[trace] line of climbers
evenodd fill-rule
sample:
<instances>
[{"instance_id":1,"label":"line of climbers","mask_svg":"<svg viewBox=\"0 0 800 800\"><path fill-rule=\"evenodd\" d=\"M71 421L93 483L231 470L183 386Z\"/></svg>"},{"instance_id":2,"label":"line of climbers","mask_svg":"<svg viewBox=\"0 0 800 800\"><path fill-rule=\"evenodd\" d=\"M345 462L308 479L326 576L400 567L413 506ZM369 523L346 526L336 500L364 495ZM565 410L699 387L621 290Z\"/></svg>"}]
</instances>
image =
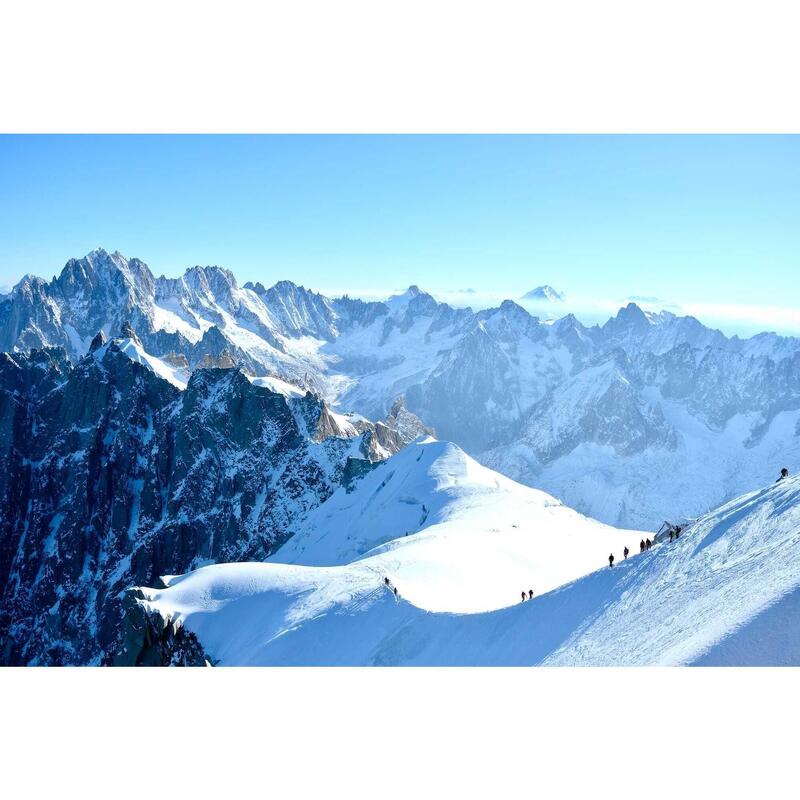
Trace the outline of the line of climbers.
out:
<instances>
[{"instance_id":1,"label":"line of climbers","mask_svg":"<svg viewBox=\"0 0 800 800\"><path fill-rule=\"evenodd\" d=\"M397 587L393 585L388 577L384 577L384 582L387 587L392 590L395 596L395 597L399 597Z\"/></svg>"},{"instance_id":2,"label":"line of climbers","mask_svg":"<svg viewBox=\"0 0 800 800\"><path fill-rule=\"evenodd\" d=\"M643 538L640 542L640 553L650 550L658 537L662 532L669 533L669 538L670 542L678 538L685 526L679 525L674 525L666 521L655 536L653 541L649 538ZM626 545L623 551L624 560L627 560L630 550ZM612 552L608 558L610 567L613 567L615 558Z\"/></svg>"},{"instance_id":3,"label":"line of climbers","mask_svg":"<svg viewBox=\"0 0 800 800\"><path fill-rule=\"evenodd\" d=\"M655 535L653 543L649 538L640 540L640 554L650 549L657 539L663 534L668 534L670 543L676 540L684 530L685 525L678 525L665 521L659 530ZM785 466L781 470L776 484L789 477L789 470ZM609 567L613 567L614 563L614 557L613 553L609 555ZM629 551L626 545L623 552L625 560L628 557Z\"/></svg>"},{"instance_id":4,"label":"line of climbers","mask_svg":"<svg viewBox=\"0 0 800 800\"><path fill-rule=\"evenodd\" d=\"M677 538L683 530L683 526L677 525L673 525L666 521L654 538L661 534L665 527L669 534L671 542ZM650 550L655 542L648 537L640 540L640 553ZM627 560L630 550L626 545L623 551L624 560ZM610 567L613 567L615 558L612 552L608 558Z\"/></svg>"},{"instance_id":5,"label":"line of climbers","mask_svg":"<svg viewBox=\"0 0 800 800\"><path fill-rule=\"evenodd\" d=\"M653 541L649 538L645 538L640 541L640 553L650 550L658 537L663 533L669 534L669 541L672 542L677 539L684 530L685 525L678 525L665 521L659 530L655 535ZM521 601L532 600L534 596L533 590L531 588L527 593L523 590L521 593ZM780 470L780 475L776 482L780 482L789 476L789 471L785 467ZM387 587L393 590L396 597L398 595L397 588L392 586L387 576L384 580ZM609 567L613 567L615 558L613 552L608 556ZM624 559L627 560L630 550L626 545L623 552Z\"/></svg>"}]
</instances>

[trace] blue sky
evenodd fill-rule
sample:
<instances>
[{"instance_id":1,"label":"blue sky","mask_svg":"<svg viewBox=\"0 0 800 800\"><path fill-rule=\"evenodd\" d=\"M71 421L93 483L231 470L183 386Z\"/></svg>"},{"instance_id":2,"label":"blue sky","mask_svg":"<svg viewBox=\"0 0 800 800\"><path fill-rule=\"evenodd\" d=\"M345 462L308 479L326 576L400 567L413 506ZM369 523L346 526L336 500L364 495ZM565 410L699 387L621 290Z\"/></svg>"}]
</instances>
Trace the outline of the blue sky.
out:
<instances>
[{"instance_id":1,"label":"blue sky","mask_svg":"<svg viewBox=\"0 0 800 800\"><path fill-rule=\"evenodd\" d=\"M461 289L473 289L476 305L498 296L516 297L539 284L550 283L584 306L612 307L631 295L659 298L658 305L675 304L729 330L800 329L800 137L740 136L296 136L0 136L0 285L13 285L26 271L50 278L69 259L99 246L144 259L156 274L176 275L195 263L229 266L241 281L290 279L316 289L366 295L390 292L412 283L456 300Z\"/></svg>"}]
</instances>

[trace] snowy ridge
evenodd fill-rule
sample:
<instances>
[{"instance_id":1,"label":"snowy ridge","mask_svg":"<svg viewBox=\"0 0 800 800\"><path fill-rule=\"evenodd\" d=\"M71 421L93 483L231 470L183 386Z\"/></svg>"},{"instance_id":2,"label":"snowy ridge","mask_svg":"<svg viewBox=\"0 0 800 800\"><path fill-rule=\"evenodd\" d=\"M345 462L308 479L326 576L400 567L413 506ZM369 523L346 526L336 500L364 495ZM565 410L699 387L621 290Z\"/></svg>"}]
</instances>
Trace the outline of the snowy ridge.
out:
<instances>
[{"instance_id":1,"label":"snowy ridge","mask_svg":"<svg viewBox=\"0 0 800 800\"><path fill-rule=\"evenodd\" d=\"M318 630L323 617L339 631L322 633L330 645L327 656L318 650L300 658L290 655L285 663L354 663L350 649L363 642L358 615L388 612L389 616L435 612L474 613L516 604L523 589L543 593L604 562L610 549L620 553L626 543L632 548L640 537L640 532L620 531L580 516L544 493L521 486L484 468L452 444L425 438L401 451L361 480L352 492L339 491L298 525L298 532L265 564L210 566L184 576L166 578L168 589L143 589L146 607L180 621L223 663L283 663L283 657L272 652L272 643L293 640L299 631ZM258 653L241 651L240 636L249 641ZM343 614L354 629L342 630Z\"/></svg>"},{"instance_id":2,"label":"snowy ridge","mask_svg":"<svg viewBox=\"0 0 800 800\"><path fill-rule=\"evenodd\" d=\"M192 372L187 368L170 366L160 359L147 353L139 341L133 338L113 339L94 353L95 357L101 362L107 348L113 343L115 347L132 361L143 365L151 371L177 388L183 390L187 385Z\"/></svg>"},{"instance_id":3,"label":"snowy ridge","mask_svg":"<svg viewBox=\"0 0 800 800\"><path fill-rule=\"evenodd\" d=\"M389 563L366 558L346 566L310 567L274 563L213 566L171 579L166 590L144 589L143 608L182 623L195 634L208 653L221 664L618 665L631 664L800 663L800 625L792 612L800 606L800 572L797 568L800 539L800 479L790 479L745 496L700 519L672 543L668 541L609 568L600 569L561 588L512 607L481 613L432 613L414 603L414 587L406 600L401 577L388 571ZM442 580L439 573L424 568L421 573L433 585ZM386 573L401 592L398 598L382 580ZM459 536L454 533L448 545L453 547Z\"/></svg>"}]
</instances>

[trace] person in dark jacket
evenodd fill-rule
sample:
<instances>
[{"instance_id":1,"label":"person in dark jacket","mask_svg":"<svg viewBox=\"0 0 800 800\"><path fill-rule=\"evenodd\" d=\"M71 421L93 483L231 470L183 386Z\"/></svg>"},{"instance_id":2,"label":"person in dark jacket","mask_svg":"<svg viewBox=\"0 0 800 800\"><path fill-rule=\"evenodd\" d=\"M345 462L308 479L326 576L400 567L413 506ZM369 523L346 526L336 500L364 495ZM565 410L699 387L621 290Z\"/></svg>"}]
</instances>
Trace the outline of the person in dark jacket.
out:
<instances>
[{"instance_id":1,"label":"person in dark jacket","mask_svg":"<svg viewBox=\"0 0 800 800\"><path fill-rule=\"evenodd\" d=\"M526 593L524 590L521 593L522 601L523 603L526 599Z\"/></svg>"},{"instance_id":2,"label":"person in dark jacket","mask_svg":"<svg viewBox=\"0 0 800 800\"><path fill-rule=\"evenodd\" d=\"M781 469L779 478L777 479L776 483L781 481L788 477L789 473L788 469L784 467L784 468Z\"/></svg>"},{"instance_id":3,"label":"person in dark jacket","mask_svg":"<svg viewBox=\"0 0 800 800\"><path fill-rule=\"evenodd\" d=\"M646 549L648 550L651 548L652 544L650 539L648 537L645 541Z\"/></svg>"},{"instance_id":4,"label":"person in dark jacket","mask_svg":"<svg viewBox=\"0 0 800 800\"><path fill-rule=\"evenodd\" d=\"M629 549L626 545L623 552L624 558L626 560L630 552Z\"/></svg>"},{"instance_id":5,"label":"person in dark jacket","mask_svg":"<svg viewBox=\"0 0 800 800\"><path fill-rule=\"evenodd\" d=\"M528 593L529 599L532 600L533 598L533 591L531 588Z\"/></svg>"},{"instance_id":6,"label":"person in dark jacket","mask_svg":"<svg viewBox=\"0 0 800 800\"><path fill-rule=\"evenodd\" d=\"M645 548L645 543L643 539L640 542L640 553L644 552Z\"/></svg>"},{"instance_id":7,"label":"person in dark jacket","mask_svg":"<svg viewBox=\"0 0 800 800\"><path fill-rule=\"evenodd\" d=\"M612 567L613 567L614 561L614 557L613 553L609 555L609 566Z\"/></svg>"}]
</instances>

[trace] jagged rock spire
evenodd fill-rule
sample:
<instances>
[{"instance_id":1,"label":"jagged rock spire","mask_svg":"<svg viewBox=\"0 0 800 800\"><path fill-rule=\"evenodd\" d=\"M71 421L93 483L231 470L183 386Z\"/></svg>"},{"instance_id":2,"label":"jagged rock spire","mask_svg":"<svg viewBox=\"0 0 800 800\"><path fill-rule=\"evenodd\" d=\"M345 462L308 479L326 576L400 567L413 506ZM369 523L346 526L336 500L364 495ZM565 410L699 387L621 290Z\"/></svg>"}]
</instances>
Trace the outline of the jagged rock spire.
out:
<instances>
[{"instance_id":1,"label":"jagged rock spire","mask_svg":"<svg viewBox=\"0 0 800 800\"><path fill-rule=\"evenodd\" d=\"M93 338L90 345L89 352L93 353L96 351L106 343L107 338L101 328Z\"/></svg>"},{"instance_id":2,"label":"jagged rock spire","mask_svg":"<svg viewBox=\"0 0 800 800\"><path fill-rule=\"evenodd\" d=\"M128 320L127 320L122 323L121 328L121 336L124 338L128 338L141 345L139 338Z\"/></svg>"}]
</instances>

